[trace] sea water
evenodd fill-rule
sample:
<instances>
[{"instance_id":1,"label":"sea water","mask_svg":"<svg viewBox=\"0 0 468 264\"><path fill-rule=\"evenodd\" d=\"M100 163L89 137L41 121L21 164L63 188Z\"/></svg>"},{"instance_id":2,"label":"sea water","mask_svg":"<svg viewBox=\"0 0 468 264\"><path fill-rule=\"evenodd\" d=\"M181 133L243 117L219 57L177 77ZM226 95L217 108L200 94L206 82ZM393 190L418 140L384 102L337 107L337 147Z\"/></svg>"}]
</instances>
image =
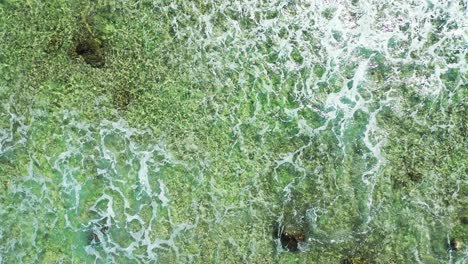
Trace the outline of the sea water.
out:
<instances>
[{"instance_id":1,"label":"sea water","mask_svg":"<svg viewBox=\"0 0 468 264\"><path fill-rule=\"evenodd\" d=\"M79 1L2 0L0 10L0 263L466 263L468 259L468 222L467 123L468 1L428 1L372 0L332 1L284 0L186 1L109 0Z\"/></svg>"}]
</instances>

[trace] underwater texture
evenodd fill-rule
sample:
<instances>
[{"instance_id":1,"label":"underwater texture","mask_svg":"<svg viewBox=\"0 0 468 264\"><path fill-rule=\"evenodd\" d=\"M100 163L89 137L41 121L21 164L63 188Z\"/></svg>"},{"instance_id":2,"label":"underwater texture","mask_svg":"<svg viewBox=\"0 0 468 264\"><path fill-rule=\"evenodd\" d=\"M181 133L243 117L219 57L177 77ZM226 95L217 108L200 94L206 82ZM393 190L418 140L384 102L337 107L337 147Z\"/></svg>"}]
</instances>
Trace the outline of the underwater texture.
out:
<instances>
[{"instance_id":1,"label":"underwater texture","mask_svg":"<svg viewBox=\"0 0 468 264\"><path fill-rule=\"evenodd\" d=\"M107 0L0 0L0 263L342 263L468 263L468 229L467 112L465 100L468 94L468 0L324 0L320 1L302 0Z\"/></svg>"}]
</instances>

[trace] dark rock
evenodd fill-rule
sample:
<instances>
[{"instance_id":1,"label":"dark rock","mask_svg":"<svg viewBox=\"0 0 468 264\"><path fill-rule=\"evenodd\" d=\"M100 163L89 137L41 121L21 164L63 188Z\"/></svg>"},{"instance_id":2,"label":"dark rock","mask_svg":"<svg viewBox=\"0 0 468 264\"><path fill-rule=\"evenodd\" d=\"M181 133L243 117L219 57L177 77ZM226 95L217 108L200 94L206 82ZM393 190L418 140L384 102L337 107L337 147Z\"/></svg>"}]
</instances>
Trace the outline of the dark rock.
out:
<instances>
[{"instance_id":1,"label":"dark rock","mask_svg":"<svg viewBox=\"0 0 468 264\"><path fill-rule=\"evenodd\" d=\"M304 236L300 234L291 234L287 232L283 232L280 239L283 248L291 252L297 252L299 251L298 244L299 246L299 242L303 242L304 240Z\"/></svg>"},{"instance_id":2,"label":"dark rock","mask_svg":"<svg viewBox=\"0 0 468 264\"><path fill-rule=\"evenodd\" d=\"M282 248L290 252L299 252L299 243L304 242L305 240L305 236L304 232L300 231L293 230L290 228L287 229L283 226L281 226L278 231L279 237L278 237L280 241Z\"/></svg>"},{"instance_id":3,"label":"dark rock","mask_svg":"<svg viewBox=\"0 0 468 264\"><path fill-rule=\"evenodd\" d=\"M451 239L449 245L449 249L453 251L458 251L462 249L463 245L462 241L457 239Z\"/></svg>"}]
</instances>

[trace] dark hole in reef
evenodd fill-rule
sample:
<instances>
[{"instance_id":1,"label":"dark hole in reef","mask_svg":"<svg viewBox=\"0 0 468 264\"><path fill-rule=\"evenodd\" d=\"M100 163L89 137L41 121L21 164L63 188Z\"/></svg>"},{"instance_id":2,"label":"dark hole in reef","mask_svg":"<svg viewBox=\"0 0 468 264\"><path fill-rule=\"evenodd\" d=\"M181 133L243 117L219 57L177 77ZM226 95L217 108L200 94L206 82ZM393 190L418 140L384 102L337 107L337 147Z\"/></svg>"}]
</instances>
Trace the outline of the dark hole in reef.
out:
<instances>
[{"instance_id":1,"label":"dark hole in reef","mask_svg":"<svg viewBox=\"0 0 468 264\"><path fill-rule=\"evenodd\" d=\"M82 57L86 63L93 67L98 68L104 67L105 63L105 58L104 45L97 39L90 37L84 37L79 39L76 43L75 50L74 50L77 55Z\"/></svg>"},{"instance_id":2,"label":"dark hole in reef","mask_svg":"<svg viewBox=\"0 0 468 264\"><path fill-rule=\"evenodd\" d=\"M285 226L281 225L276 225L275 227L274 234L274 238L279 240L283 249L288 251L291 252L300 252L299 245L300 243L305 241L305 235L303 231L297 230L293 228L286 228Z\"/></svg>"}]
</instances>

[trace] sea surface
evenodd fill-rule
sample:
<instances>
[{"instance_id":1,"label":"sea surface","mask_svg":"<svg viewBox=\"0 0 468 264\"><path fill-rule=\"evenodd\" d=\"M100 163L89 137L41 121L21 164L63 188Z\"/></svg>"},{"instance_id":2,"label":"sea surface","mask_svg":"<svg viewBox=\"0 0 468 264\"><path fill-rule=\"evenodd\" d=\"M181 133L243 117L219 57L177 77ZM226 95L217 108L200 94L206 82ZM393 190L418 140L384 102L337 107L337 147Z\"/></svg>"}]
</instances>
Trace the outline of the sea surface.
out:
<instances>
[{"instance_id":1,"label":"sea surface","mask_svg":"<svg viewBox=\"0 0 468 264\"><path fill-rule=\"evenodd\" d=\"M230 0L47 0L0 0L0 263L320 263L329 264L402 263L468 263L468 113L465 102L468 95L468 0Z\"/></svg>"}]
</instances>

